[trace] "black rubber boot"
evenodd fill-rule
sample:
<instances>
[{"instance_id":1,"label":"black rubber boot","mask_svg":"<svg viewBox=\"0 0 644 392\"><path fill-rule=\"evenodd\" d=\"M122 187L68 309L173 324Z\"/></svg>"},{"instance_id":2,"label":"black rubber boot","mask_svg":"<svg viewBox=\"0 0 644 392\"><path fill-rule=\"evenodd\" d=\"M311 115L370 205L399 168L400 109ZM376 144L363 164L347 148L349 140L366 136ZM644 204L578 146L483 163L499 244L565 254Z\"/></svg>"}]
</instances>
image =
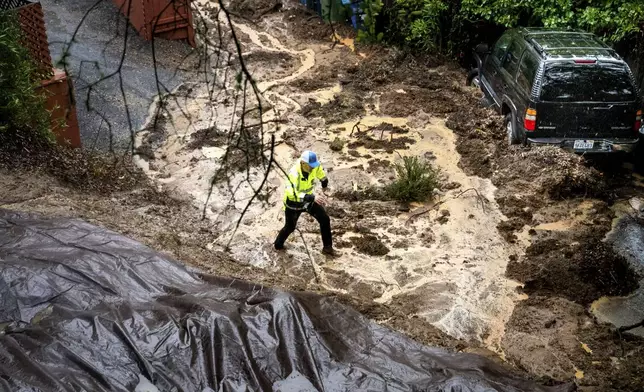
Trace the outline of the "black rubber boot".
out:
<instances>
[{"instance_id":1,"label":"black rubber boot","mask_svg":"<svg viewBox=\"0 0 644 392\"><path fill-rule=\"evenodd\" d=\"M337 257L341 256L341 252L340 252L336 250L332 247L325 247L322 249L322 253L327 256L332 257Z\"/></svg>"}]
</instances>

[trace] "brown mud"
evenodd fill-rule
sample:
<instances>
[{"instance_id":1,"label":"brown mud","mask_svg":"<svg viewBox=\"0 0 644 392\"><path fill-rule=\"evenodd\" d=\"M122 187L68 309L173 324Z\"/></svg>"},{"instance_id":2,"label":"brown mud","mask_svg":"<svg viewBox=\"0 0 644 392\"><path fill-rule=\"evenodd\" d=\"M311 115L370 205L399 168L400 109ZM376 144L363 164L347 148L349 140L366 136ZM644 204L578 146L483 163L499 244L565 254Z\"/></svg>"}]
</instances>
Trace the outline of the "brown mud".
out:
<instances>
[{"instance_id":1,"label":"brown mud","mask_svg":"<svg viewBox=\"0 0 644 392\"><path fill-rule=\"evenodd\" d=\"M337 124L345 122L349 119L360 117L366 113L364 106L364 99L356 94L343 94L335 96L330 102L323 104L315 101L311 101L301 109L301 114L307 118L313 118L320 117L324 119L327 124Z\"/></svg>"},{"instance_id":2,"label":"brown mud","mask_svg":"<svg viewBox=\"0 0 644 392\"><path fill-rule=\"evenodd\" d=\"M351 237L350 239L354 244L358 252L368 255L375 256L383 256L389 253L389 248L377 237L373 235L367 234L360 237Z\"/></svg>"}]
</instances>

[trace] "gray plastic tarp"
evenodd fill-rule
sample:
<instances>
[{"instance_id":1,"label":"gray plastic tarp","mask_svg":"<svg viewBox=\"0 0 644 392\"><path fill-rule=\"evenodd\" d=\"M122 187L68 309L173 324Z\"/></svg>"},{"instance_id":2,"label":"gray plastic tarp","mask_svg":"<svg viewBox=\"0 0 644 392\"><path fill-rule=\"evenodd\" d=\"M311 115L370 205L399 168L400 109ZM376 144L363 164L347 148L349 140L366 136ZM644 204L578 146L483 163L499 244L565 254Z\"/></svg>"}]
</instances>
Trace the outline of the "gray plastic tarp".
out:
<instances>
[{"instance_id":1,"label":"gray plastic tarp","mask_svg":"<svg viewBox=\"0 0 644 392\"><path fill-rule=\"evenodd\" d=\"M133 391L141 374L163 391L483 391L567 391L573 386L544 387L514 376L489 360L473 354L453 353L421 345L367 319L357 312L328 298L306 293L288 293L245 282L202 274L153 251L142 244L107 230L79 221L64 219L49 219L0 209L0 390L37 391Z\"/></svg>"}]
</instances>

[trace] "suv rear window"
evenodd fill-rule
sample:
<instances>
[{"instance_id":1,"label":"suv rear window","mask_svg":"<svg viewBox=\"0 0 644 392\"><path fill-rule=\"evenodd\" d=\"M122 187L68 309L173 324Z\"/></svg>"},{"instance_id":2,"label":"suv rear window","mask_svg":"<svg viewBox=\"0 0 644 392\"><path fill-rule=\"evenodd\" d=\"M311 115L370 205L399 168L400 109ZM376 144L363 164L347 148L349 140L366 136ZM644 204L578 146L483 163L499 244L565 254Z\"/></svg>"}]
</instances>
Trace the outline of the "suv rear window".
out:
<instances>
[{"instance_id":1,"label":"suv rear window","mask_svg":"<svg viewBox=\"0 0 644 392\"><path fill-rule=\"evenodd\" d=\"M545 72L542 83L541 98L544 101L575 102L620 102L636 100L637 95L629 74L625 66L617 64L608 64L604 63L590 64L556 63L547 66Z\"/></svg>"},{"instance_id":2,"label":"suv rear window","mask_svg":"<svg viewBox=\"0 0 644 392\"><path fill-rule=\"evenodd\" d=\"M517 76L517 82L520 87L525 93L529 94L532 88L534 79L539 66L539 62L532 53L528 50L526 50L521 60L520 66L519 68L520 72Z\"/></svg>"}]
</instances>

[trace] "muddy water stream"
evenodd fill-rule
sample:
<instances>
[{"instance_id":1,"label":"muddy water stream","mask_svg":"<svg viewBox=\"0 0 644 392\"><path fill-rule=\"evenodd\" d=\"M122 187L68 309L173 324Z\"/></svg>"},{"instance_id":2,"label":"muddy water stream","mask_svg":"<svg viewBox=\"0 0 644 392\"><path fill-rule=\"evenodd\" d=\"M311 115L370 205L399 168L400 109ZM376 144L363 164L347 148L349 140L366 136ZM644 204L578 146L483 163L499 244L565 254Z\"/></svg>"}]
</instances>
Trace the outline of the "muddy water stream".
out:
<instances>
[{"instance_id":1,"label":"muddy water stream","mask_svg":"<svg viewBox=\"0 0 644 392\"><path fill-rule=\"evenodd\" d=\"M494 199L494 187L489 180L468 176L458 167L459 156L455 148L455 136L440 119L379 116L377 104L365 117L349 119L343 124L311 129L311 121L300 116L298 102L311 98L321 103L328 102L341 91L340 85L306 94L284 96L274 89L305 74L315 66L315 48L298 51L290 50L285 43L248 25L235 23L234 27L248 36L247 50L275 51L286 53L299 59L301 65L289 76L259 81L258 86L275 110L266 114L265 121L274 117L276 112L287 113L288 121L279 128L267 125L267 135L274 134L278 143L275 150L275 161L287 171L303 148L316 150L328 172L332 189L342 191L389 183L393 177L393 169L368 171L374 158L392 165L406 155L428 156L449 182L458 183L460 187L446 192L426 204L413 206L419 208L440 203L439 207L413 219L408 212L377 213L374 208L389 208L381 202L346 202L329 195L330 206L351 210L363 209L362 217L354 220L365 224L390 249L386 256L369 256L349 247L342 249L343 256L327 261L319 252L321 245L316 223L309 217L302 216L299 226L301 234L297 232L288 240L286 256L272 251L272 242L283 224L282 199L284 179L277 169L268 178L266 202L250 205L233 237L233 228L254 191L248 183L257 185L264 175L261 168L251 170L248 182L244 171L228 179L235 190L234 199L229 186L217 185L209 198L209 182L223 155L224 147L201 147L193 150L186 147L193 131L213 125L200 100L182 109L190 114L190 125L179 109L173 111L174 122L181 131L168 132L162 146L155 153L157 158L152 165L142 161L141 165L149 176L165 187L177 189L190 196L200 208L207 202L206 212L224 234L209 247L218 248L229 245L229 250L238 260L265 268L271 273L277 273L284 263L313 266L327 289L344 292L347 288L326 280L325 274L340 270L357 280L373 286L377 302L389 303L406 298L414 298L415 311L410 316L419 315L454 337L484 341L489 348L498 351L505 325L520 297L516 283L504 277L509 258L523 253L525 244L509 245L495 228L498 222L505 219ZM332 151L329 146L334 139L354 140L353 127L359 121L363 130L386 123L409 130L403 135L412 139L407 149L399 149L396 153L362 147ZM235 110L224 102L211 102L218 114L217 123L230 123ZM361 235L348 227L335 241L348 241ZM384 133L373 137L395 138L401 135ZM207 88L202 88L198 95L203 98L208 96ZM289 134L297 136L295 141L286 142ZM139 143L146 134L139 133ZM443 219L437 221L439 211Z\"/></svg>"}]
</instances>

